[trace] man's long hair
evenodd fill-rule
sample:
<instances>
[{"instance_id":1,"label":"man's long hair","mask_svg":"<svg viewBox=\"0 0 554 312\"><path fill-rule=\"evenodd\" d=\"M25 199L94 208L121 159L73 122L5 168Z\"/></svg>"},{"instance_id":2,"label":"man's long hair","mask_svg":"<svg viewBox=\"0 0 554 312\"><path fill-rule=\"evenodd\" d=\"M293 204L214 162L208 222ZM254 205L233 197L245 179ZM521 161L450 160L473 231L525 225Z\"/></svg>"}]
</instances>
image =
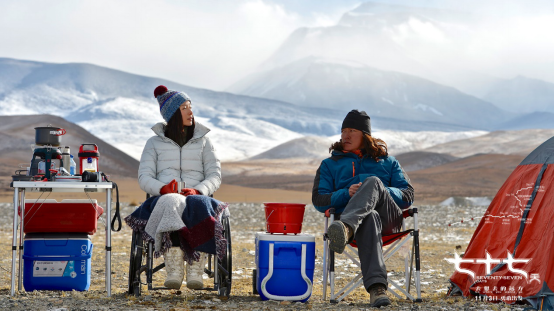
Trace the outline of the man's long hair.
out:
<instances>
[{"instance_id":1,"label":"man's long hair","mask_svg":"<svg viewBox=\"0 0 554 312\"><path fill-rule=\"evenodd\" d=\"M363 146L361 149L363 156L369 157L373 159L377 162L379 161L379 157L384 157L388 156L388 150L387 145L382 139L375 138L368 134L364 133L363 136ZM333 150L342 151L344 150L341 139L331 145L328 152L332 152Z\"/></svg>"},{"instance_id":2,"label":"man's long hair","mask_svg":"<svg viewBox=\"0 0 554 312\"><path fill-rule=\"evenodd\" d=\"M164 132L165 136L177 143L182 141L178 139L185 136L185 143L189 141L192 137L194 133L195 126L195 122L193 118L193 124L190 126L184 126L183 124L182 115L179 109L173 115L167 123L166 127ZM186 135L184 132L184 128L186 128Z\"/></svg>"}]
</instances>

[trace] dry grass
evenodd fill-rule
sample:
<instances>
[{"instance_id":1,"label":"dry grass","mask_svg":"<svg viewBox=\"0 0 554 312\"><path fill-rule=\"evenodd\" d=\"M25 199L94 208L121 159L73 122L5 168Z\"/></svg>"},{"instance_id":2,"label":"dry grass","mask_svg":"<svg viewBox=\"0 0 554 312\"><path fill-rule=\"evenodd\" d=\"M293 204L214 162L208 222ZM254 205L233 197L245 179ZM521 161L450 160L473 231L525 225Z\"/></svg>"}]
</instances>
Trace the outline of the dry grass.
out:
<instances>
[{"instance_id":1,"label":"dry grass","mask_svg":"<svg viewBox=\"0 0 554 312\"><path fill-rule=\"evenodd\" d=\"M313 295L306 303L261 301L258 295L252 295L252 271L255 267L254 233L265 230L263 205L238 203L230 205L233 243L233 282L231 298L218 298L214 291L191 291L183 287L180 291L160 290L148 292L143 286L143 296L139 298L127 295L128 270L131 231L125 224L120 232L112 232L112 298L106 298L104 272L104 253L105 236L103 223L99 223L98 232L91 237L95 248L92 261L92 278L90 290L85 292L46 292L20 293L13 298L9 298L11 259L11 207L3 204L0 233L4 239L0 240L0 291L0 310L54 310L58 309L77 310L277 310L373 310L368 304L369 296L362 287L338 304L330 304L322 299L322 216L309 206L304 217L303 233L315 235L317 248ZM420 304L390 296L393 304L386 310L498 310L502 309L521 310L527 306L517 305L512 306L445 297L449 277L453 271L453 267L443 259L452 257L453 252L464 250L477 223L468 223L458 227L448 227L444 218L456 218L452 213L461 212L462 216L465 209L449 209L437 207L423 207L420 220L422 235L421 248L422 270L422 295L424 302ZM351 261L339 254L336 267L337 287L342 287L346 282L345 277L354 274ZM389 278L398 281L402 279L403 259L395 255L388 264ZM165 273L154 274L154 283L159 286L163 284ZM121 216L127 215L135 208L125 205ZM212 282L206 278L208 287Z\"/></svg>"}]
</instances>

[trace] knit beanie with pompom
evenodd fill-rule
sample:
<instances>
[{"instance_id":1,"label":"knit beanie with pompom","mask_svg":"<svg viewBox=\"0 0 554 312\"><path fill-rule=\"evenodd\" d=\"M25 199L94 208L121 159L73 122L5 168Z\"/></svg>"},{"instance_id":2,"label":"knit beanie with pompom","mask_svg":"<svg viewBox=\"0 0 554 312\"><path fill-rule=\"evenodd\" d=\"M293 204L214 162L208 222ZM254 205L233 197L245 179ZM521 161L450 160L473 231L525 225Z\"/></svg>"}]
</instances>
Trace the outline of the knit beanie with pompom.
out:
<instances>
[{"instance_id":1,"label":"knit beanie with pompom","mask_svg":"<svg viewBox=\"0 0 554 312\"><path fill-rule=\"evenodd\" d=\"M159 104L160 108L160 112L164 120L168 122L174 114L185 101L191 101L188 95L183 92L168 90L166 86L160 85L154 90L154 94Z\"/></svg>"}]
</instances>

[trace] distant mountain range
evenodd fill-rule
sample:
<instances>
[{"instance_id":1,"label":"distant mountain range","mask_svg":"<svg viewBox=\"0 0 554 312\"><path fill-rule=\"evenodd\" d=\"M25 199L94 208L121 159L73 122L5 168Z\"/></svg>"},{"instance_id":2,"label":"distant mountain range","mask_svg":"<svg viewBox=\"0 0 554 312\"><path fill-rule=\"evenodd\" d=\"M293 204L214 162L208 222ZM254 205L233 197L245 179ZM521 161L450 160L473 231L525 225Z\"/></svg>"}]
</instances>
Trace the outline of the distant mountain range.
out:
<instances>
[{"instance_id":1,"label":"distant mountain range","mask_svg":"<svg viewBox=\"0 0 554 312\"><path fill-rule=\"evenodd\" d=\"M554 113L554 84L541 80L528 78L523 76L518 76L512 79L498 81L489 88L488 92L482 97L486 100L496 104L499 107L511 112L531 114L535 112L543 112ZM525 118L535 119L533 115L529 115Z\"/></svg>"},{"instance_id":2,"label":"distant mountain range","mask_svg":"<svg viewBox=\"0 0 554 312\"><path fill-rule=\"evenodd\" d=\"M337 24L325 27L302 27L292 33L275 52L272 56L261 65L261 70L273 69L310 56L325 58L334 58L358 62L376 68L413 74L427 78L439 76L432 65L420 58L417 52L422 45L427 46L433 44L425 40L425 35L421 30L416 29L409 23L412 19L414 25L420 23L441 34L455 32L461 20L466 21L469 17L458 12L454 11L405 6L371 2L364 2L354 9L343 14ZM403 41L404 37L409 37L410 41Z\"/></svg>"},{"instance_id":3,"label":"distant mountain range","mask_svg":"<svg viewBox=\"0 0 554 312\"><path fill-rule=\"evenodd\" d=\"M274 99L280 98L288 102L303 106L330 108L353 106L371 113L375 117L385 117L408 123L415 121L430 123L440 123L443 130L474 129L494 130L495 126L516 117L516 114L507 112L485 101L461 92L451 87L441 85L418 77L397 72L379 70L363 64L336 60L308 57L274 69L253 75L230 89L235 92L252 96Z\"/></svg>"},{"instance_id":4,"label":"distant mountain range","mask_svg":"<svg viewBox=\"0 0 554 312\"><path fill-rule=\"evenodd\" d=\"M410 162L417 160L418 163L426 158L436 165L461 158L484 154L512 155L525 156L541 144L554 136L554 129L527 129L521 130L486 132L481 131L461 132L416 132L380 131L375 133L375 137L383 139L387 143L389 154L400 157ZM254 160L269 159L306 158L322 160L330 155L328 149L332 143L338 140L339 136L329 138L307 137L297 139L278 145L270 150L250 158ZM426 168L433 166L414 163L413 171L422 166Z\"/></svg>"},{"instance_id":5,"label":"distant mountain range","mask_svg":"<svg viewBox=\"0 0 554 312\"><path fill-rule=\"evenodd\" d=\"M508 131L496 131L480 136L439 144L423 149L423 151L436 153L447 154L458 157L466 157L478 154L497 154L526 156L541 144L554 136L554 129L526 129L528 130Z\"/></svg>"},{"instance_id":6,"label":"distant mountain range","mask_svg":"<svg viewBox=\"0 0 554 312\"><path fill-rule=\"evenodd\" d=\"M477 25L479 16L459 11L444 10L366 2L343 15L337 24L329 27L299 28L290 35L268 60L261 64L258 71L235 83L228 90L235 93L282 100L302 106L333 108L347 105L366 109L378 121L386 119L382 129L417 130L441 130L455 131L467 129L501 130L535 128L554 128L554 120L533 113L538 112L554 113L554 83L523 77L503 79L462 67L464 61L442 59L441 54L450 55L460 38L467 38L477 31L473 25ZM416 122L423 122L427 127L416 126Z\"/></svg>"},{"instance_id":7,"label":"distant mountain range","mask_svg":"<svg viewBox=\"0 0 554 312\"><path fill-rule=\"evenodd\" d=\"M199 122L203 123L212 129L211 137L218 148L222 160L246 158L262 152L274 146L306 134L331 135L339 133L342 120L348 111L348 108L328 109L300 107L280 101L206 90L177 84L167 80L136 75L88 64L55 64L0 58L0 115L49 114L60 116L85 128L95 135L104 139L134 157L138 158L147 139L155 134L149 129L156 123L162 121L157 102L152 93L155 87L161 84L165 85L170 89L184 91L191 97L195 114Z\"/></svg>"},{"instance_id":8,"label":"distant mountain range","mask_svg":"<svg viewBox=\"0 0 554 312\"><path fill-rule=\"evenodd\" d=\"M554 135L554 83L521 76L510 79L503 79L456 67L455 62L444 63L424 53L432 48L437 54L452 47L429 40L417 25L423 25L441 38L471 35L474 29L457 26L470 24L475 16L455 11L426 9L367 2L344 14L338 23L332 27L303 28L296 30L267 61L261 64L258 72L239 81L224 93L179 84L163 79L137 75L89 64L58 64L0 58L0 138L3 145L0 173L8 175L21 164L29 163L35 127L49 124L67 128L69 134L62 140L71 146L73 154L81 143L98 142L101 150L101 166L112 174L135 178L139 158L146 140L155 134L149 128L162 120L157 102L152 94L155 87L162 84L173 90L184 91L191 97L196 120L211 128L210 136L224 165L226 183L257 187L278 187L310 191L319 159L327 157L330 143L338 140L343 117L352 109L366 110L370 116L374 135L385 140L392 155L397 156L408 170L420 197L438 200L443 196L490 196L524 156L541 143Z\"/></svg>"},{"instance_id":9,"label":"distant mountain range","mask_svg":"<svg viewBox=\"0 0 554 312\"><path fill-rule=\"evenodd\" d=\"M339 134L342 120L348 111L354 107L364 109L360 106L343 103L334 109L328 108L299 106L281 101L207 90L180 85L166 80L136 75L88 64L55 64L0 58L0 115L49 114L60 116L82 127L138 160L146 140L154 134L150 129L155 123L162 121L158 105L151 92L158 84L165 84L168 88L187 92L192 99L195 115L198 121L212 129L210 135L216 146L223 161L244 159L260 154L280 144L308 135L328 137ZM459 117L458 124L439 119L429 121L422 117L429 113L414 111L412 120L380 116L369 110L374 130L393 129L396 134L388 141L392 146L405 141L415 142L423 136L399 130L419 131L434 130L435 134L427 137L427 142L444 143L450 140L469 137L462 132L446 132L475 129L470 125L462 125ZM447 110L446 114L451 121L458 118ZM491 115L501 115L502 111L497 111L492 107ZM448 94L456 94L457 90L445 88ZM478 99L465 95L466 99L479 103ZM416 76L412 80L421 81ZM390 96L396 101L398 96ZM431 137L441 137L438 141ZM477 115L474 120L482 118ZM428 82L429 87L435 85Z\"/></svg>"}]
</instances>

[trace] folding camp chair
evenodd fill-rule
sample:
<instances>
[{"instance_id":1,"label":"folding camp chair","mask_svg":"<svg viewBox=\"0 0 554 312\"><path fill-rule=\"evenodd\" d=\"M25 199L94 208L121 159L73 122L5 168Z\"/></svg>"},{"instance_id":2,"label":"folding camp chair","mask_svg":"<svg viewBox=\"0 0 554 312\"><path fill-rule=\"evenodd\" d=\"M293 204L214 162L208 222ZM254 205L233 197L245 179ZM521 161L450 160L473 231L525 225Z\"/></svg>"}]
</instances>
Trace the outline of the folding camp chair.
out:
<instances>
[{"instance_id":1,"label":"folding camp chair","mask_svg":"<svg viewBox=\"0 0 554 312\"><path fill-rule=\"evenodd\" d=\"M412 240L412 247L411 252L404 258L405 270L405 289L389 278L388 281L392 287L387 288L390 292L400 299L403 299L402 294L407 298L415 302L422 302L421 296L420 269L419 232L418 226L417 208L413 207L403 211L403 216L402 229L400 232L382 236L383 247L387 246L383 251L385 262L393 255L399 251L408 241ZM330 303L337 303L344 299L347 295L363 283L361 271L340 290L335 293L335 253L329 249L329 243L327 235L327 231L329 224L333 222L335 218L334 208L330 208L325 216L323 267L323 299L327 301L327 284L329 281L330 291ZM349 247L342 253L360 268L361 266L358 260L358 253L355 243L346 246ZM406 230L405 225L405 219L409 217L413 217L414 223L414 228ZM414 298L410 293L412 275L418 298ZM414 259L415 261L415 274L412 274L413 269Z\"/></svg>"}]
</instances>

